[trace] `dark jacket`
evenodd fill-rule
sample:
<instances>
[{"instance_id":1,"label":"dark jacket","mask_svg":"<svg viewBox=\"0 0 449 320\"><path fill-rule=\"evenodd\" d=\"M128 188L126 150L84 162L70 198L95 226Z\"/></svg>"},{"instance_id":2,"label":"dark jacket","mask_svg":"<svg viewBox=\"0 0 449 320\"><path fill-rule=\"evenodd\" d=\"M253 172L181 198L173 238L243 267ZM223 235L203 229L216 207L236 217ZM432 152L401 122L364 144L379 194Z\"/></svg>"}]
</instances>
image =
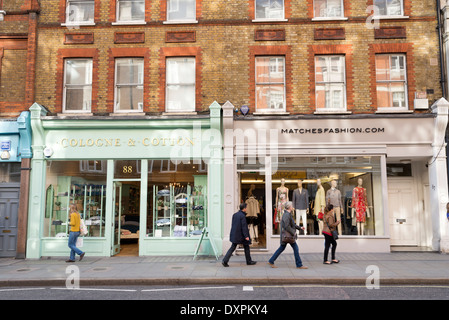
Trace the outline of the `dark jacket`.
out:
<instances>
[{"instance_id":1,"label":"dark jacket","mask_svg":"<svg viewBox=\"0 0 449 320\"><path fill-rule=\"evenodd\" d=\"M249 229L246 220L246 216L245 212L241 211L238 211L233 215L232 220L232 224L230 234L230 240L232 243L241 244L251 244L251 240L245 240L245 238L250 237L249 233Z\"/></svg>"},{"instance_id":2,"label":"dark jacket","mask_svg":"<svg viewBox=\"0 0 449 320\"><path fill-rule=\"evenodd\" d=\"M281 220L281 236L284 229L285 230L296 238L296 229L301 230L301 227L295 224L295 222L291 214L291 213L286 210L285 210ZM280 240L281 244L286 244L286 243L282 241L282 235Z\"/></svg>"}]
</instances>

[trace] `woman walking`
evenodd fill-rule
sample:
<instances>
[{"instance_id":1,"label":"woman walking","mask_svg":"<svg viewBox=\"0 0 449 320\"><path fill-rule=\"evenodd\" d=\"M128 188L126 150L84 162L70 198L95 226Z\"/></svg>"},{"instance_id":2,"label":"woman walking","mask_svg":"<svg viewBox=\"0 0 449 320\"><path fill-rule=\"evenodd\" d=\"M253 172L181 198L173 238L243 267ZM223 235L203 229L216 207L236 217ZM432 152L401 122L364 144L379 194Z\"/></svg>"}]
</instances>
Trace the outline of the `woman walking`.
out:
<instances>
[{"instance_id":1,"label":"woman walking","mask_svg":"<svg viewBox=\"0 0 449 320\"><path fill-rule=\"evenodd\" d=\"M333 263L339 263L340 261L335 258L335 255L337 244L336 240L333 238L332 231L335 231L340 221L335 221L334 216L333 204L329 204L325 209L325 213L323 219L324 221L323 226L323 230L322 232L325 238L325 242L324 257L323 263L329 265ZM329 261L328 258L329 248L332 245L331 255L333 260Z\"/></svg>"},{"instance_id":2,"label":"woman walking","mask_svg":"<svg viewBox=\"0 0 449 320\"><path fill-rule=\"evenodd\" d=\"M75 262L75 256L77 253L80 257L80 261L82 260L85 254L85 252L83 252L79 249L76 246L77 238L78 238L80 234L80 230L81 218L79 213L76 208L76 204L71 204L70 207L70 227L71 225L69 236L68 245L71 250L70 255L70 259L65 262Z\"/></svg>"},{"instance_id":3,"label":"woman walking","mask_svg":"<svg viewBox=\"0 0 449 320\"><path fill-rule=\"evenodd\" d=\"M300 230L304 230L304 227L300 227L296 225L294 220L291 214L292 208L292 203L293 202L289 201L285 203L285 210L281 220L281 242L280 246L274 254L269 260L268 264L273 268L277 268L274 264L275 261L281 253L285 250L287 243L283 241L282 237L282 233L285 229L288 233L296 239L296 229ZM309 268L303 265L301 259L299 255L299 248L295 240L291 245L294 252L295 261L297 269L307 269Z\"/></svg>"}]
</instances>

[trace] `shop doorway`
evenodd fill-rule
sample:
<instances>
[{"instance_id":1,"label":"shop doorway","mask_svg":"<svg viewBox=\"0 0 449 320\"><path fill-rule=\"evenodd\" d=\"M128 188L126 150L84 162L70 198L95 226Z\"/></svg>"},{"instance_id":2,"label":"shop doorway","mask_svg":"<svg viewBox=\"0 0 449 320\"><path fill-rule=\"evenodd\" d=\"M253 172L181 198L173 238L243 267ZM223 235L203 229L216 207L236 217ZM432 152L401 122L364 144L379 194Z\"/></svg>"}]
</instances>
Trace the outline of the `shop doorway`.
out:
<instances>
[{"instance_id":1,"label":"shop doorway","mask_svg":"<svg viewBox=\"0 0 449 320\"><path fill-rule=\"evenodd\" d=\"M265 172L240 172L239 175L240 184L239 185L240 203L247 202L247 213L246 218L248 225L252 243L251 246L252 249L266 249L267 245L266 238L266 211Z\"/></svg>"},{"instance_id":2,"label":"shop doorway","mask_svg":"<svg viewBox=\"0 0 449 320\"><path fill-rule=\"evenodd\" d=\"M2 187L0 189L0 257L13 257L16 255L17 239L18 225L17 227L18 219L19 196L20 190L18 187Z\"/></svg>"},{"instance_id":3,"label":"shop doorway","mask_svg":"<svg viewBox=\"0 0 449 320\"><path fill-rule=\"evenodd\" d=\"M140 181L114 181L113 190L113 207L114 212L111 256L139 256L140 215Z\"/></svg>"}]
</instances>

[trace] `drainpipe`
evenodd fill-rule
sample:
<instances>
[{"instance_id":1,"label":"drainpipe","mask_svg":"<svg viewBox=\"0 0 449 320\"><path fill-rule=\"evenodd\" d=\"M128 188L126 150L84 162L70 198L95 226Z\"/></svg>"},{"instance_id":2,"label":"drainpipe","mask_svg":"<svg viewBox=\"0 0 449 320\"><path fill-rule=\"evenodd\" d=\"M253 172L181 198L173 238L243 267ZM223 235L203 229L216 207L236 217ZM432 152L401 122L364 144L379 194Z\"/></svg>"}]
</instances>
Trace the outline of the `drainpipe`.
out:
<instances>
[{"instance_id":1,"label":"drainpipe","mask_svg":"<svg viewBox=\"0 0 449 320\"><path fill-rule=\"evenodd\" d=\"M440 0L436 0L436 4L437 8L436 8L438 27L438 34L439 44L440 64L441 79L440 81L442 89L442 96L447 99L446 94L445 82L446 77L444 71L444 60L442 44L442 34L441 27L442 29L441 21L441 17Z\"/></svg>"}]
</instances>

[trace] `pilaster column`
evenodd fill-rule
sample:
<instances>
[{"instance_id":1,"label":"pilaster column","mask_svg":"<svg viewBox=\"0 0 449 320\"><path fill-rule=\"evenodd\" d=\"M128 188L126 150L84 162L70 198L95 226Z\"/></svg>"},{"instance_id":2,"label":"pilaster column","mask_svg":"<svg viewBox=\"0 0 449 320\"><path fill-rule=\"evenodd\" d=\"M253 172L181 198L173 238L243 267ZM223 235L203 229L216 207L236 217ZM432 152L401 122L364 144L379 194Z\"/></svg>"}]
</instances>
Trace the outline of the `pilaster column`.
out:
<instances>
[{"instance_id":1,"label":"pilaster column","mask_svg":"<svg viewBox=\"0 0 449 320\"><path fill-rule=\"evenodd\" d=\"M432 113L436 114L434 132L434 140L432 145L433 149L433 158L428 162L430 189L430 204L432 220L433 235L432 242L432 246L434 250L438 250L445 253L449 253L449 223L446 217L446 205L448 202L448 182L447 175L446 152L445 134L448 121L449 102L445 98L441 98L431 106Z\"/></svg>"},{"instance_id":2,"label":"pilaster column","mask_svg":"<svg viewBox=\"0 0 449 320\"><path fill-rule=\"evenodd\" d=\"M30 107L31 117L31 126L33 134L32 139L32 143L33 157L31 161L31 166L29 200L27 242L26 257L29 259L37 259L41 257L42 220L45 208L45 191L43 187L45 179L45 161L43 153L45 146L45 139L44 130L42 124L41 117L46 115L47 111L45 108L36 103L35 103Z\"/></svg>"},{"instance_id":3,"label":"pilaster column","mask_svg":"<svg viewBox=\"0 0 449 320\"><path fill-rule=\"evenodd\" d=\"M233 132L234 126L234 106L228 101L222 106L223 112L223 130L224 140L223 144L224 158L223 168L224 176L223 182L224 188L224 214L223 218L224 230L223 245L224 247L228 246L232 215L237 211L237 205L235 195L237 186L236 185L236 165L234 159L234 136Z\"/></svg>"}]
</instances>

